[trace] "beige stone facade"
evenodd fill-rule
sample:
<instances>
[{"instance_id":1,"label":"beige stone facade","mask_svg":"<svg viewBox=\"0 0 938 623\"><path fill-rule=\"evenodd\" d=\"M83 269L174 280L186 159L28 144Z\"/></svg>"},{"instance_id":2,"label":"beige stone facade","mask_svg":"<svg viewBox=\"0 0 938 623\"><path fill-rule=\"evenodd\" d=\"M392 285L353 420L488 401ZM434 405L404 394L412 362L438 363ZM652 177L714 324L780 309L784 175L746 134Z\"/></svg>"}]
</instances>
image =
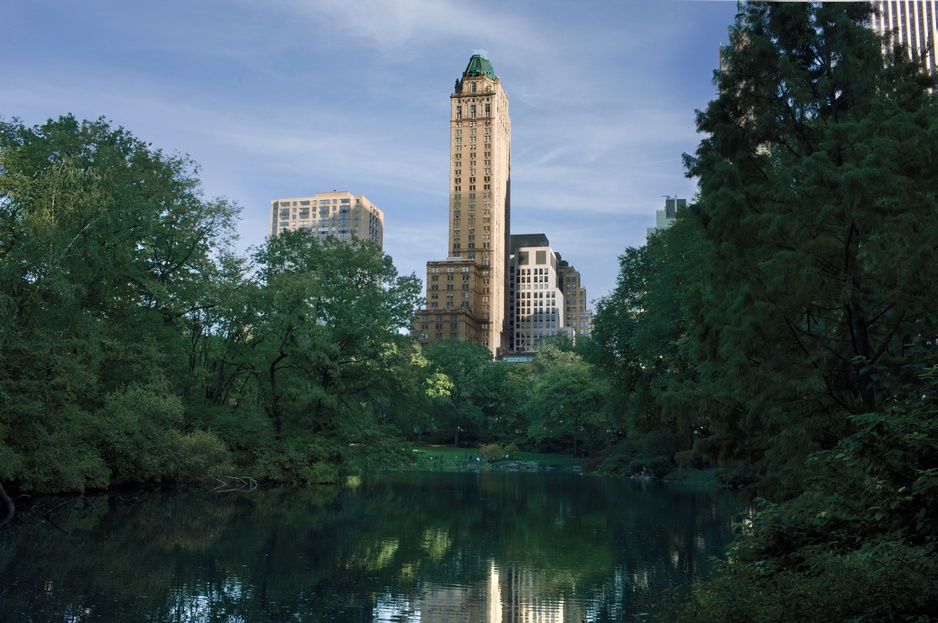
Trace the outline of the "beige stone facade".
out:
<instances>
[{"instance_id":1,"label":"beige stone facade","mask_svg":"<svg viewBox=\"0 0 938 623\"><path fill-rule=\"evenodd\" d=\"M417 314L416 329L421 343L430 344L440 340L470 340L485 346L496 356L507 347L507 273L509 250L510 210L510 153L511 131L507 97L488 59L483 54L474 54L451 94L451 113L448 259L427 263L427 306Z\"/></svg>"},{"instance_id":2,"label":"beige stone facade","mask_svg":"<svg viewBox=\"0 0 938 623\"><path fill-rule=\"evenodd\" d=\"M286 198L271 201L270 224L270 234L273 238L282 231L305 231L320 237L332 236L347 241L356 240L368 240L383 248L384 213L363 196L353 195L347 191L322 192L308 197Z\"/></svg>"}]
</instances>

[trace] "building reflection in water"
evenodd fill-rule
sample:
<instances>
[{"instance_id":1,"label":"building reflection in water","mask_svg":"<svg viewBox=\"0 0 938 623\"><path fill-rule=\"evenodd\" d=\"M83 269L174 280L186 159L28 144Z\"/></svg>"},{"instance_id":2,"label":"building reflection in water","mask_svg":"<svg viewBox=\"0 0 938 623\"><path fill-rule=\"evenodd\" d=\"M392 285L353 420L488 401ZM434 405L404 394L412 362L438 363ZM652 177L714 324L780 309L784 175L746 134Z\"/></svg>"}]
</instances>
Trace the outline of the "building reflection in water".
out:
<instances>
[{"instance_id":1,"label":"building reflection in water","mask_svg":"<svg viewBox=\"0 0 938 623\"><path fill-rule=\"evenodd\" d=\"M545 588L539 580L537 570L512 568L503 572L491 561L488 577L484 582L467 586L426 583L417 599L403 599L388 595L378 600L375 621L435 623L560 623L589 620L596 608L595 604L579 603L574 599L545 599Z\"/></svg>"}]
</instances>

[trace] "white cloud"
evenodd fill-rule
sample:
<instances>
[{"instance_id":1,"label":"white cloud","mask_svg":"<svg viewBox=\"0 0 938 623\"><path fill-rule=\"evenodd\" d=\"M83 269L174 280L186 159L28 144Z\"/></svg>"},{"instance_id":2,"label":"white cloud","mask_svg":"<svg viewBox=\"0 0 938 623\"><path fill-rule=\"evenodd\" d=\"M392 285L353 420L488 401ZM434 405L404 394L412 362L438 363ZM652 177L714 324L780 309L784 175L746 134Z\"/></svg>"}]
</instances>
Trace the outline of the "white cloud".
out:
<instances>
[{"instance_id":1,"label":"white cloud","mask_svg":"<svg viewBox=\"0 0 938 623\"><path fill-rule=\"evenodd\" d=\"M267 233L269 200L339 188L366 195L386 212L385 246L402 272L423 274L426 261L446 257L449 93L474 48L486 48L512 102L512 226L545 233L563 256L580 269L593 298L615 283L616 257L626 246L640 244L666 193L691 197L694 182L684 179L680 155L697 147L692 114L712 96L711 73L717 62L718 45L735 11L732 4L649 0L577 4L556 0L463 3L446 0L294 0L186 3L173 0L135 8L115 0L50 11L52 3L40 1L6 6L0 52L6 60L0 114L34 124L70 111L83 118L107 117L155 146L191 154L201 165L206 194L228 197L242 206L242 246L261 243Z\"/></svg>"},{"instance_id":2,"label":"white cloud","mask_svg":"<svg viewBox=\"0 0 938 623\"><path fill-rule=\"evenodd\" d=\"M530 32L530 22L496 6L445 0L318 0L314 3L303 0L280 0L277 4L280 9L316 25L328 24L327 30L338 40L354 41L356 45L370 46L386 54L409 60L420 55L426 48L456 40L477 40L484 38L492 42L507 39L536 41L537 37Z\"/></svg>"}]
</instances>

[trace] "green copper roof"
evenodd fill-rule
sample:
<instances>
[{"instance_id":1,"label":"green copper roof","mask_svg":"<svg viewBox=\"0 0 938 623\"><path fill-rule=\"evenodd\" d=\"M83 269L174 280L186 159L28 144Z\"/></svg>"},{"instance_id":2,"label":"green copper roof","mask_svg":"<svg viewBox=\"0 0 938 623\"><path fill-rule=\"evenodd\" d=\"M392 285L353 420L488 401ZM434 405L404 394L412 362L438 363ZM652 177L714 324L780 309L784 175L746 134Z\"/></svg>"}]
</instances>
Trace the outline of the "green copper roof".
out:
<instances>
[{"instance_id":1,"label":"green copper roof","mask_svg":"<svg viewBox=\"0 0 938 623\"><path fill-rule=\"evenodd\" d=\"M481 54L474 54L470 59L469 63L463 74L464 77L469 76L479 76L483 75L495 81L496 76L493 68L488 58Z\"/></svg>"}]
</instances>

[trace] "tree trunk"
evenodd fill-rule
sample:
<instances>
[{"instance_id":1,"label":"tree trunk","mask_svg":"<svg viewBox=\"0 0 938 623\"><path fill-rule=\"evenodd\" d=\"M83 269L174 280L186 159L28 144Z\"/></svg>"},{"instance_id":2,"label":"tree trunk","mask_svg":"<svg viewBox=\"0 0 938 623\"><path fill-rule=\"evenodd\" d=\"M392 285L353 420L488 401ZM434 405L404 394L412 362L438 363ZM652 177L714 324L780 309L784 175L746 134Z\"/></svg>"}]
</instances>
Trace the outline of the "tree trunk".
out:
<instances>
[{"instance_id":1,"label":"tree trunk","mask_svg":"<svg viewBox=\"0 0 938 623\"><path fill-rule=\"evenodd\" d=\"M15 512L15 506L12 499L7 494L0 482L0 502L2 502L6 508L6 514L0 523L0 527L1 527L11 520Z\"/></svg>"}]
</instances>

